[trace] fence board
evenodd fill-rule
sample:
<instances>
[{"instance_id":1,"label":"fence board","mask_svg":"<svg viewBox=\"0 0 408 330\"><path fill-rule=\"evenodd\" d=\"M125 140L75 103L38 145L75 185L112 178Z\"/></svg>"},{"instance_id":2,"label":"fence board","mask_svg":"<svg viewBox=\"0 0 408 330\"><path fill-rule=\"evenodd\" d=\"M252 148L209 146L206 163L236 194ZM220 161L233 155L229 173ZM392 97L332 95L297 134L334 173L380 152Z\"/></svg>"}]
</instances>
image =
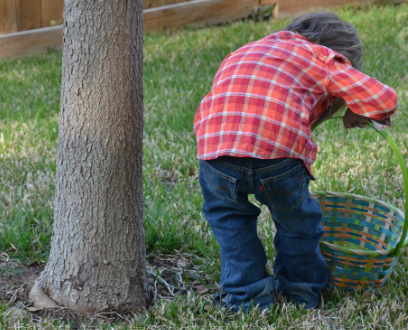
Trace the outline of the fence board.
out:
<instances>
[{"instance_id":1,"label":"fence board","mask_svg":"<svg viewBox=\"0 0 408 330\"><path fill-rule=\"evenodd\" d=\"M162 6L175 4L183 2L192 1L190 0L144 0L144 9L146 9L158 7Z\"/></svg>"},{"instance_id":2,"label":"fence board","mask_svg":"<svg viewBox=\"0 0 408 330\"><path fill-rule=\"evenodd\" d=\"M344 6L351 3L365 3L369 2L372 3L376 1L360 0L310 0L306 1L292 0L279 0L279 13L278 17L288 17L319 9L332 8L339 6Z\"/></svg>"},{"instance_id":3,"label":"fence board","mask_svg":"<svg viewBox=\"0 0 408 330\"><path fill-rule=\"evenodd\" d=\"M15 0L1 0L0 3L0 34L7 33L11 33L17 31L17 28L16 17L17 19Z\"/></svg>"},{"instance_id":4,"label":"fence board","mask_svg":"<svg viewBox=\"0 0 408 330\"><path fill-rule=\"evenodd\" d=\"M58 49L62 49L62 25L49 27L39 29L13 33L0 36L0 58L17 57L25 54L44 53L49 48Z\"/></svg>"},{"instance_id":5,"label":"fence board","mask_svg":"<svg viewBox=\"0 0 408 330\"><path fill-rule=\"evenodd\" d=\"M60 1L52 0L41 0L41 9L42 13L41 17L42 27L45 27L53 25L59 25L63 23L63 11L64 1L58 0ZM55 21L56 24L51 24L51 21Z\"/></svg>"},{"instance_id":6,"label":"fence board","mask_svg":"<svg viewBox=\"0 0 408 330\"><path fill-rule=\"evenodd\" d=\"M268 5L277 4L279 0L259 0L259 5Z\"/></svg>"},{"instance_id":7,"label":"fence board","mask_svg":"<svg viewBox=\"0 0 408 330\"><path fill-rule=\"evenodd\" d=\"M188 2L172 5L149 9L144 10L144 30L149 31L156 30L161 28L166 29L173 29L186 25L194 27L199 27L208 24L210 25L223 23L229 21L247 17L258 3L258 0L197 0Z\"/></svg>"},{"instance_id":8,"label":"fence board","mask_svg":"<svg viewBox=\"0 0 408 330\"><path fill-rule=\"evenodd\" d=\"M20 31L25 31L25 30L41 28L41 0L16 0L17 18L17 30Z\"/></svg>"}]
</instances>

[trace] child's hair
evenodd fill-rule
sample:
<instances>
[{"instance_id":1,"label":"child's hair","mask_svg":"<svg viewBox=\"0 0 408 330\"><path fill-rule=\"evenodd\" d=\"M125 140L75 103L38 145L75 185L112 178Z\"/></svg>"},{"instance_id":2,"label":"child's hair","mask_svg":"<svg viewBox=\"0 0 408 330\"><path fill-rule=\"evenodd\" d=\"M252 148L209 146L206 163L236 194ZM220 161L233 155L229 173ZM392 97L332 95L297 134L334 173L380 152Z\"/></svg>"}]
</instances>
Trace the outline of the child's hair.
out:
<instances>
[{"instance_id":1,"label":"child's hair","mask_svg":"<svg viewBox=\"0 0 408 330\"><path fill-rule=\"evenodd\" d=\"M362 59L363 53L361 43L356 30L352 25L342 20L335 14L328 12L314 12L312 13L305 14L297 18L291 23L284 28L284 30L296 32L308 39L309 41L329 48L343 55L351 62L352 66L358 70L362 71Z\"/></svg>"},{"instance_id":2,"label":"child's hair","mask_svg":"<svg viewBox=\"0 0 408 330\"><path fill-rule=\"evenodd\" d=\"M313 12L301 16L297 18L283 29L284 30L296 32L306 38L311 42L327 47L345 56L351 63L354 68L360 71L362 70L362 61L363 53L361 43L356 30L352 25L342 20L335 14L328 12ZM346 105L345 101L338 97L332 105L330 117L339 111L343 109Z\"/></svg>"}]
</instances>

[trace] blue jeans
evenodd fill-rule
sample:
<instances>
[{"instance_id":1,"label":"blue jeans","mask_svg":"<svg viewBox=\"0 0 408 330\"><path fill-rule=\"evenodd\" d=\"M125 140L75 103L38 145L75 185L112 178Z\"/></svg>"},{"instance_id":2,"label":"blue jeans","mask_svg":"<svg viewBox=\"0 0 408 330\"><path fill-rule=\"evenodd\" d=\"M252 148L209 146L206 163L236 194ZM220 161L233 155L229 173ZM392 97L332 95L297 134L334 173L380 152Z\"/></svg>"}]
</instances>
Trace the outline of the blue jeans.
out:
<instances>
[{"instance_id":1,"label":"blue jeans","mask_svg":"<svg viewBox=\"0 0 408 330\"><path fill-rule=\"evenodd\" d=\"M221 287L226 298L224 303L228 308L249 310L253 304L261 310L268 308L273 302L273 296L275 292L282 295L291 301L306 308L316 308L319 304L319 291L326 285L329 272L327 264L321 254L319 242L324 230L321 224L322 213L320 206L309 194L310 174L301 160L292 158L265 160L251 158L221 157L214 160L200 161L200 183L204 199L203 212L212 229L220 248L221 262ZM277 230L274 240L277 256L274 263L274 277L265 272L267 259L264 248L257 234L257 219L262 211L248 200L248 194L254 194L256 199L269 208Z\"/></svg>"}]
</instances>

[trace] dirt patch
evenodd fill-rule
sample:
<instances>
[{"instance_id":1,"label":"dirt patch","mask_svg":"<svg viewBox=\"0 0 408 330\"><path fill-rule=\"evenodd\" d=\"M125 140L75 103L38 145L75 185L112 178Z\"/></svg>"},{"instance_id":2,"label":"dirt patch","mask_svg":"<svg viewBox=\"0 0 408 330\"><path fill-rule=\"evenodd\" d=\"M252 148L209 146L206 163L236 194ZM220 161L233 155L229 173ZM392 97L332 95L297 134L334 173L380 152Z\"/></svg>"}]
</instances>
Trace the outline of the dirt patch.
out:
<instances>
[{"instance_id":1,"label":"dirt patch","mask_svg":"<svg viewBox=\"0 0 408 330\"><path fill-rule=\"evenodd\" d=\"M35 264L29 267L24 267L19 261L10 259L2 253L2 257L0 260L0 303L6 302L10 304L15 302L28 301L28 295L36 279L44 268L44 265L39 264Z\"/></svg>"},{"instance_id":2,"label":"dirt patch","mask_svg":"<svg viewBox=\"0 0 408 330\"><path fill-rule=\"evenodd\" d=\"M40 274L44 268L46 264L36 264L26 267L17 260L11 260L4 252L0 257L0 306L6 303L6 309L13 313L16 319L28 319L30 323L40 323L46 319L52 322L56 321L60 324L70 324L71 328L78 329L85 325L89 327L104 322L110 324L122 321L126 322L127 318L133 315L127 315L117 311L98 312L93 315L81 315L64 308L56 310L47 310L35 308L28 300L29 293ZM147 271L152 300L149 307L153 306L156 302L163 299L168 300L174 299L176 295L185 295L189 292L194 292L199 295L211 293L219 288L203 274L182 254L174 255L147 256Z\"/></svg>"}]
</instances>

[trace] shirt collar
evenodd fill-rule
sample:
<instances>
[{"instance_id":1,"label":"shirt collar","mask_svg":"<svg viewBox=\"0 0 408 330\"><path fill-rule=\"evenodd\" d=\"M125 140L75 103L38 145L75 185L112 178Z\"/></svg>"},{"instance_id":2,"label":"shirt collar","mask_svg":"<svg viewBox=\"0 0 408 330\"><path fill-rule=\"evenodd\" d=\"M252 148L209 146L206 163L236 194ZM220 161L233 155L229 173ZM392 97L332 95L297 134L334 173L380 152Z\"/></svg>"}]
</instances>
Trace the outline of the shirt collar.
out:
<instances>
[{"instance_id":1,"label":"shirt collar","mask_svg":"<svg viewBox=\"0 0 408 330\"><path fill-rule=\"evenodd\" d=\"M270 38L278 40L286 40L295 39L299 40L308 41L309 43L309 40L305 37L297 33L290 31L280 31L270 35Z\"/></svg>"}]
</instances>

